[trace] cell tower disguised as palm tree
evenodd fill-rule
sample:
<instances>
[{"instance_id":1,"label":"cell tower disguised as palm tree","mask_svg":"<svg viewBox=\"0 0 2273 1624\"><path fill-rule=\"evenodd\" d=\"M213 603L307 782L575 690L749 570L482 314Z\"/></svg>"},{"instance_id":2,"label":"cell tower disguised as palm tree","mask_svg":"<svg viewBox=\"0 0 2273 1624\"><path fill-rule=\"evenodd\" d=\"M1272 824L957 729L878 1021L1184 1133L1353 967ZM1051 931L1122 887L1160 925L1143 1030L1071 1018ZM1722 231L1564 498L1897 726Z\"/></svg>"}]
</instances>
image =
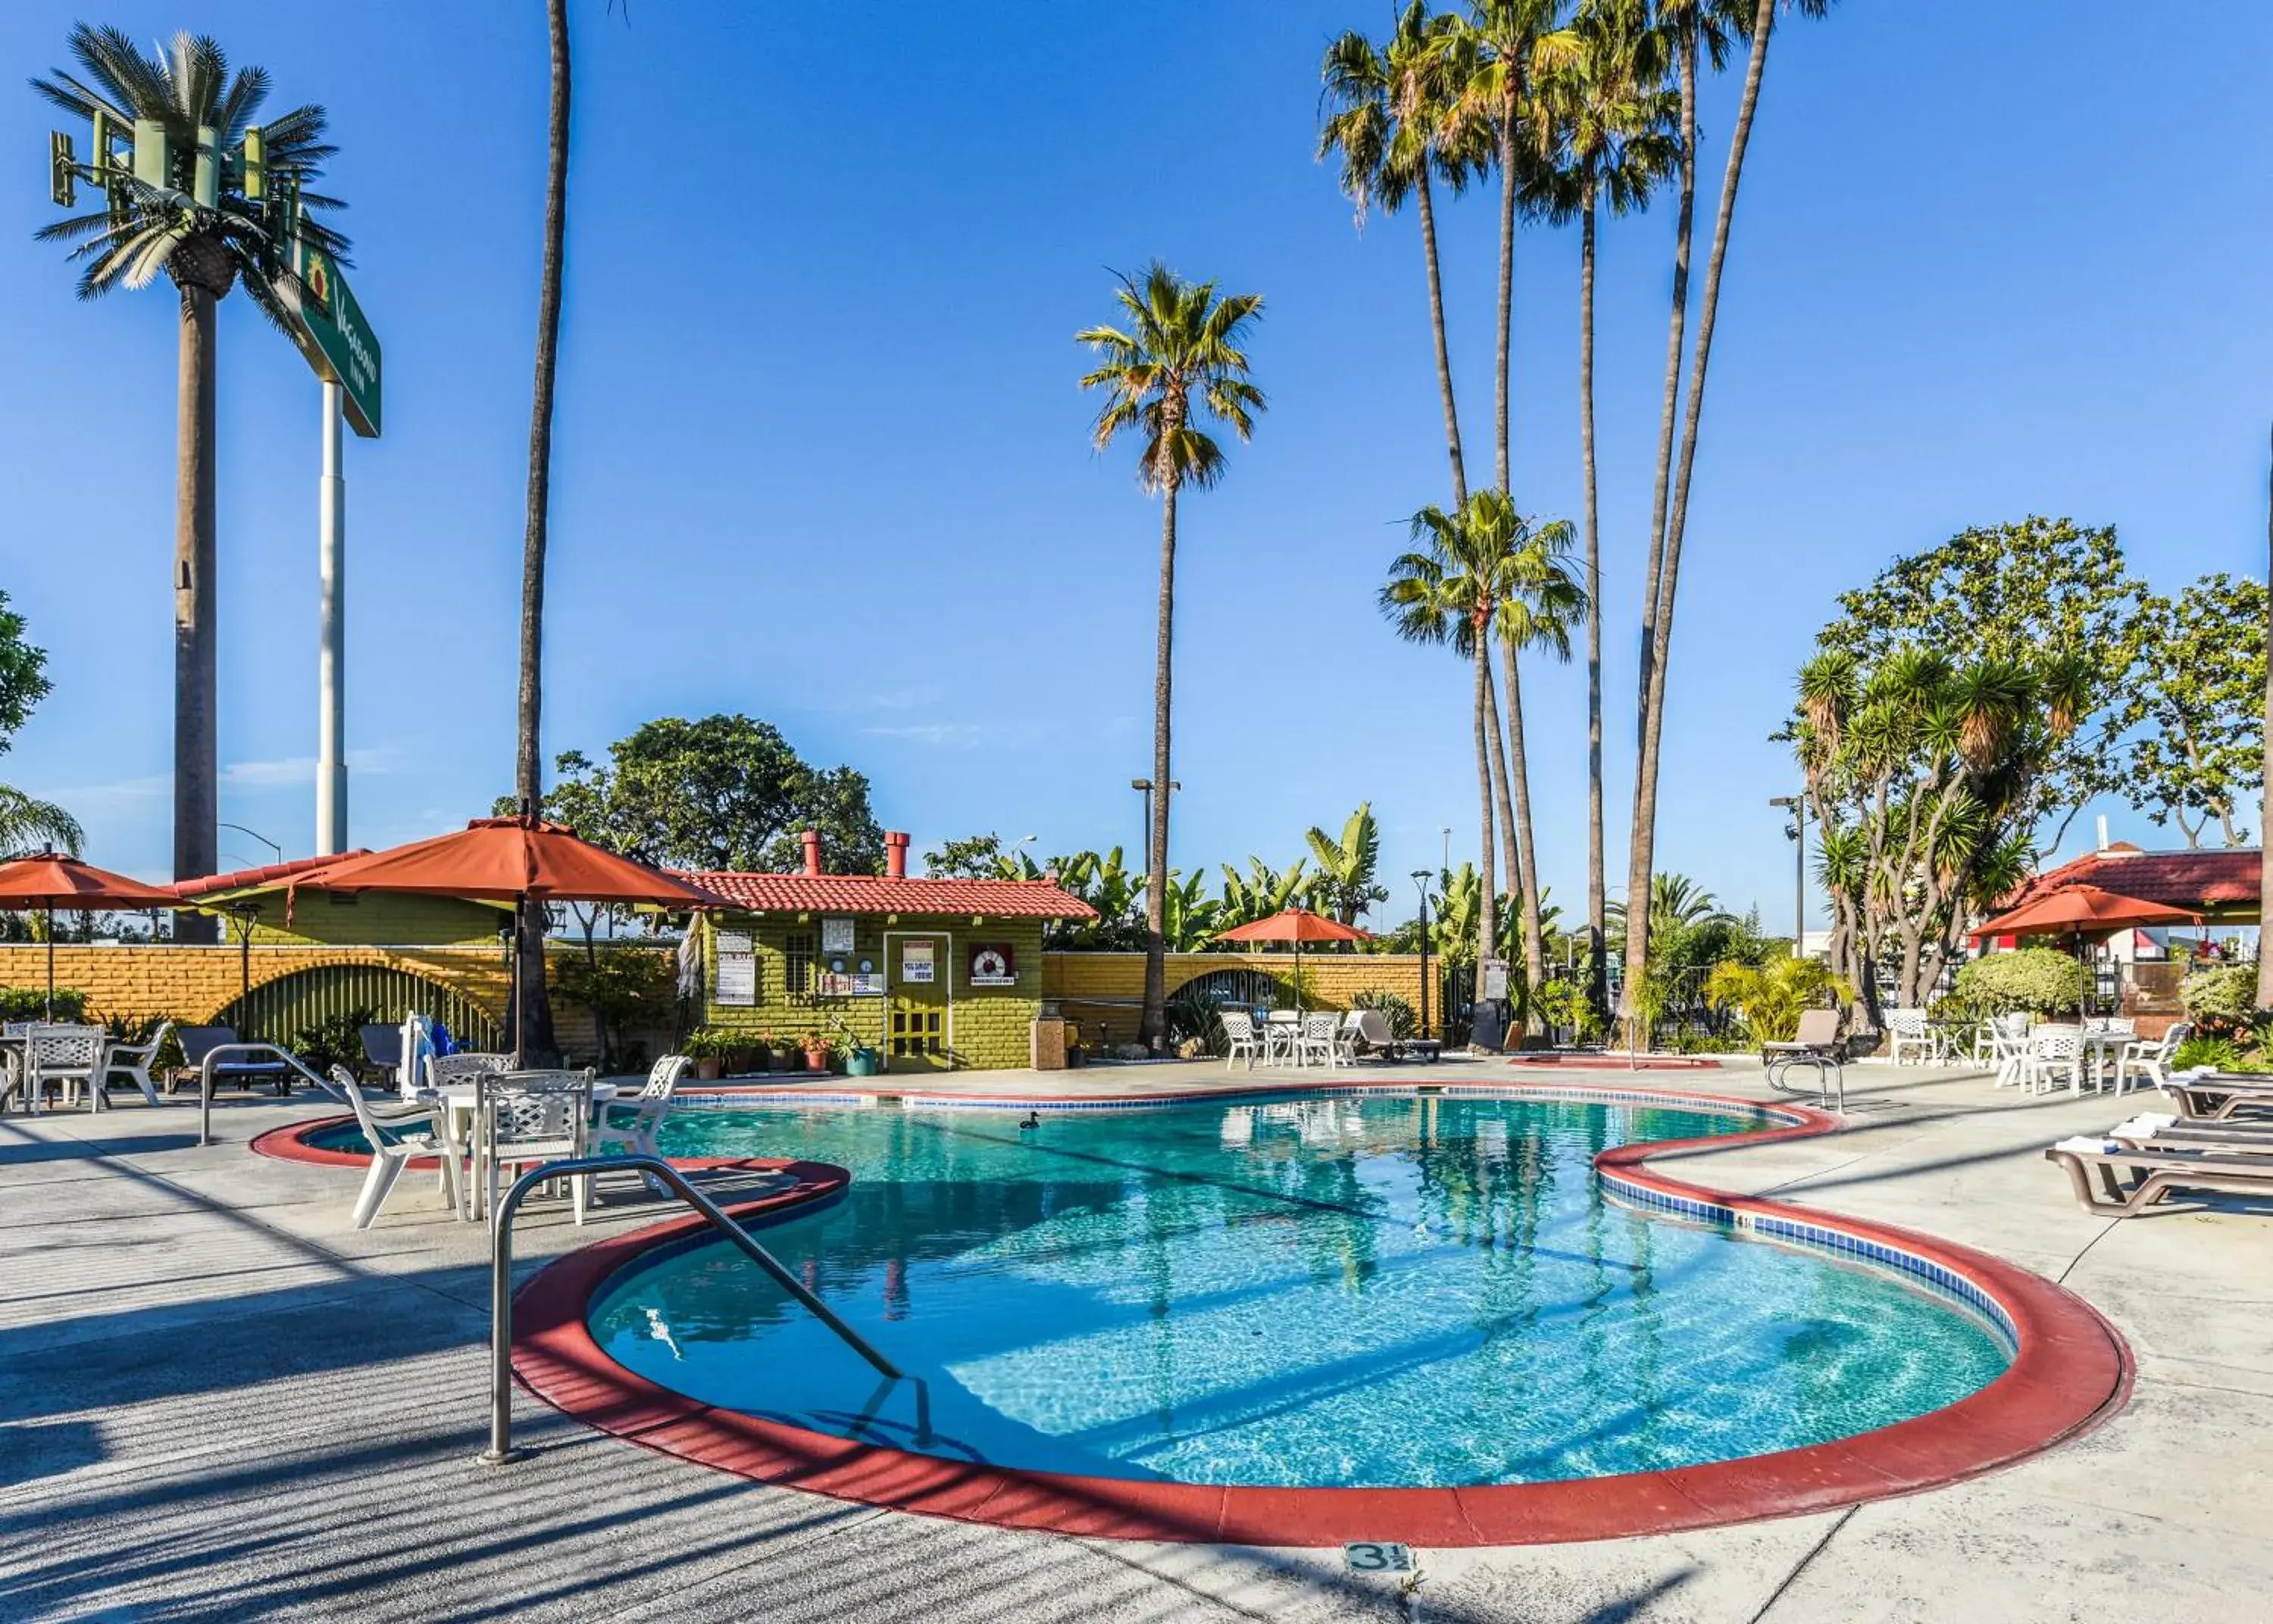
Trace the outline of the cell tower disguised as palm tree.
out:
<instances>
[{"instance_id":1,"label":"cell tower disguised as palm tree","mask_svg":"<svg viewBox=\"0 0 2273 1624\"><path fill-rule=\"evenodd\" d=\"M1187 485L1203 490L1215 483L1226 468L1222 449L1201 424L1203 415L1214 417L1246 440L1265 400L1249 379L1243 334L1263 309L1259 294L1218 296L1215 282L1189 283L1157 261L1140 277L1124 278L1115 294L1129 326L1096 326L1076 335L1099 354L1099 364L1081 379L1082 387L1103 389L1107 396L1094 425L1093 442L1100 452L1125 429L1135 429L1144 439L1137 475L1142 487L1164 500L1157 618L1153 775L1158 800L1149 832L1146 951L1142 1041L1157 1049L1166 1037L1164 939L1171 790L1170 730L1174 590L1179 491Z\"/></svg>"},{"instance_id":2,"label":"cell tower disguised as palm tree","mask_svg":"<svg viewBox=\"0 0 2273 1624\"><path fill-rule=\"evenodd\" d=\"M321 107L305 104L256 125L271 82L259 67L231 68L213 39L180 34L161 55L146 55L120 30L78 25L68 38L77 72L58 70L33 86L47 101L93 126L87 161L80 164L66 135L54 137L54 198L70 207L82 182L102 191L106 206L43 228L38 239L76 243L71 258L84 262L77 290L81 299L151 285L161 271L176 288L180 301L176 563L175 873L181 879L209 873L217 866L215 382L217 303L240 283L259 311L289 334L293 326L281 295L296 284L287 254L293 236L343 262L347 241L304 213L344 206L304 190L335 149L322 142L327 119ZM212 940L215 922L207 916L182 915L181 939Z\"/></svg>"}]
</instances>

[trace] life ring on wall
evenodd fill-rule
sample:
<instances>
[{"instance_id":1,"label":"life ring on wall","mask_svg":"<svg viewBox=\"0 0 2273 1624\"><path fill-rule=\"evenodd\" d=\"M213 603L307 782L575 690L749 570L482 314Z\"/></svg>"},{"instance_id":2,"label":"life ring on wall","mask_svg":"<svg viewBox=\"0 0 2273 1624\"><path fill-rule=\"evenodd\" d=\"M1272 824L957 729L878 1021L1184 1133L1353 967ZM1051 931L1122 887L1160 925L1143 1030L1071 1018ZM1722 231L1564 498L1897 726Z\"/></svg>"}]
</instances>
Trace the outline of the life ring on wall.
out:
<instances>
[{"instance_id":1,"label":"life ring on wall","mask_svg":"<svg viewBox=\"0 0 2273 1624\"><path fill-rule=\"evenodd\" d=\"M1010 979L1012 973L1007 952L1000 948L986 947L975 949L971 959L970 977L973 982L994 982Z\"/></svg>"}]
</instances>

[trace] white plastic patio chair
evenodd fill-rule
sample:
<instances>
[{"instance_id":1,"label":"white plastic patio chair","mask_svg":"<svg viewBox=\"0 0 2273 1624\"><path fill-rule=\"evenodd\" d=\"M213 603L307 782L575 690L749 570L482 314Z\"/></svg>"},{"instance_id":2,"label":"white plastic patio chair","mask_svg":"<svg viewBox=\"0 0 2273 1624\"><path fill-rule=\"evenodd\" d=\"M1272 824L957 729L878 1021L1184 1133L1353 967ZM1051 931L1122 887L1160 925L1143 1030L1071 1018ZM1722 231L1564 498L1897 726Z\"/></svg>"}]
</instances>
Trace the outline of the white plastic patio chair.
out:
<instances>
[{"instance_id":1,"label":"white plastic patio chair","mask_svg":"<svg viewBox=\"0 0 2273 1624\"><path fill-rule=\"evenodd\" d=\"M597 1156L619 1150L633 1155L660 1156L656 1137L669 1113L676 1088L693 1061L690 1056L668 1054L655 1062L640 1093L628 1098L619 1098L599 1107L589 1137L590 1153ZM642 1175L645 1181L660 1194L664 1191L653 1175ZM615 1119L611 1113L626 1108L633 1112L628 1119ZM592 1193L597 1197L596 1183Z\"/></svg>"},{"instance_id":2,"label":"white plastic patio chair","mask_svg":"<svg viewBox=\"0 0 2273 1624\"><path fill-rule=\"evenodd\" d=\"M500 1169L507 1165L517 1167L587 1155L589 1142L593 1073L587 1071L499 1072L478 1078L474 1130L474 1164L484 1197L484 1213L492 1216L497 1212ZM589 1178L578 1175L568 1179L574 1221L581 1226L589 1197Z\"/></svg>"},{"instance_id":3,"label":"white plastic patio chair","mask_svg":"<svg viewBox=\"0 0 2273 1624\"><path fill-rule=\"evenodd\" d=\"M371 1150L371 1163L352 1212L356 1230L370 1228L410 1159L429 1155L439 1162L440 1186L454 1214L461 1209L461 1166L441 1117L448 1106L440 1103L409 1107L393 1104L375 1107L366 1097L356 1078L344 1066L334 1065L330 1074L332 1082L351 1107L360 1130Z\"/></svg>"},{"instance_id":4,"label":"white plastic patio chair","mask_svg":"<svg viewBox=\"0 0 2273 1624\"><path fill-rule=\"evenodd\" d=\"M1939 1041L1931 1028L1928 1014L1924 1008L1893 1008L1886 1011L1886 1027L1890 1040L1889 1062L1897 1065L1903 1064L1903 1050L1908 1047L1921 1056L1925 1063L1933 1063L1940 1059Z\"/></svg>"},{"instance_id":5,"label":"white plastic patio chair","mask_svg":"<svg viewBox=\"0 0 2273 1624\"><path fill-rule=\"evenodd\" d=\"M1996 1066L1995 1087L2023 1084L2029 1054L2028 1041L2030 1018L2025 1012L1993 1016L1985 1029L1990 1048L1988 1059Z\"/></svg>"},{"instance_id":6,"label":"white plastic patio chair","mask_svg":"<svg viewBox=\"0 0 2273 1624\"><path fill-rule=\"evenodd\" d=\"M155 1105L160 1103L150 1069L153 1060L173 1030L175 1022L163 1021L144 1043L138 1044L112 1044L107 1064L106 1076L123 1074L134 1082L148 1104Z\"/></svg>"},{"instance_id":7,"label":"white plastic patio chair","mask_svg":"<svg viewBox=\"0 0 2273 1624\"><path fill-rule=\"evenodd\" d=\"M1232 1069L1242 1055L1246 1058L1250 1072L1262 1051L1251 1014L1243 1010L1225 1009L1219 1016L1227 1042L1227 1070Z\"/></svg>"},{"instance_id":8,"label":"white plastic patio chair","mask_svg":"<svg viewBox=\"0 0 2273 1624\"><path fill-rule=\"evenodd\" d=\"M1332 1012L1306 1014L1302 1019L1299 1036L1296 1041L1296 1061L1297 1065L1320 1064L1332 1070L1339 1058L1339 1016Z\"/></svg>"},{"instance_id":9,"label":"white plastic patio chair","mask_svg":"<svg viewBox=\"0 0 2273 1624\"><path fill-rule=\"evenodd\" d=\"M2118 1055L2116 1088L2119 1096L2128 1089L2134 1070L2148 1086L2161 1089L2168 1084L2171 1066L2179 1050L2192 1034L2192 1024L2181 1021L2173 1024L2159 1041L2137 1041L2124 1046Z\"/></svg>"},{"instance_id":10,"label":"white plastic patio chair","mask_svg":"<svg viewBox=\"0 0 2273 1624\"><path fill-rule=\"evenodd\" d=\"M448 1055L427 1058L425 1087L439 1088L448 1084L469 1081L512 1070L514 1058L508 1054L471 1051L462 1051Z\"/></svg>"},{"instance_id":11,"label":"white plastic patio chair","mask_svg":"<svg viewBox=\"0 0 2273 1624\"><path fill-rule=\"evenodd\" d=\"M2083 1029L2074 1024L2048 1024L2034 1028L2029 1035L2025 1074L2027 1091L2032 1095L2048 1090L2058 1075L2065 1072L2072 1095L2081 1095L2084 1064Z\"/></svg>"},{"instance_id":12,"label":"white plastic patio chair","mask_svg":"<svg viewBox=\"0 0 2273 1624\"><path fill-rule=\"evenodd\" d=\"M108 1037L105 1029L88 1025L45 1023L31 1025L24 1038L25 1066L24 1089L28 1112L37 1114L44 1108L46 1090L52 1085L63 1104L75 1104L83 1090L88 1097L90 1111L105 1109L102 1087Z\"/></svg>"},{"instance_id":13,"label":"white plastic patio chair","mask_svg":"<svg viewBox=\"0 0 2273 1624\"><path fill-rule=\"evenodd\" d=\"M1338 1028L1334 1041L1335 1058L1338 1064L1354 1064L1358 1057L1358 1044L1365 1036L1359 1011L1354 1009L1344 1013Z\"/></svg>"}]
</instances>

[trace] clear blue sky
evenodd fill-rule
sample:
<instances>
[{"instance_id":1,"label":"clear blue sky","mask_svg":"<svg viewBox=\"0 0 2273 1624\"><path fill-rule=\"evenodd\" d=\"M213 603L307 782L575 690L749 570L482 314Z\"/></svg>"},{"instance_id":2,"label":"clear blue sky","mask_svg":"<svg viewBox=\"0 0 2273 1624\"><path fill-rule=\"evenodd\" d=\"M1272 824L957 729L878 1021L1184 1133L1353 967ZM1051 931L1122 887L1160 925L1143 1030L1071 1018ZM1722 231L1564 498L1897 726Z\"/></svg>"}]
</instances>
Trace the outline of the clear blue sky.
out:
<instances>
[{"instance_id":1,"label":"clear blue sky","mask_svg":"<svg viewBox=\"0 0 2273 1624\"><path fill-rule=\"evenodd\" d=\"M1221 486L1184 507L1175 861L1294 857L1303 830L1373 799L1392 874L1474 850L1475 800L1461 671L1391 638L1372 601L1407 515L1446 489L1413 223L1377 218L1361 236L1313 148L1319 51L1335 31L1387 21L1382 0L1133 0L1122 5L819 6L701 0L576 1L577 107L547 637L546 748L600 749L649 716L740 709L777 722L808 759L868 772L880 819L928 842L988 827L1051 850L1137 842L1131 776L1146 771L1157 508L1136 492L1129 451L1092 457L1073 331L1109 313L1107 273L1154 257L1269 300L1252 356L1272 408ZM1736 903L1789 917L1789 848L1765 803L1791 775L1768 734L1834 594L1960 528L2040 512L2119 525L2135 565L2166 590L2208 569L2261 570L2272 327L2261 78L2273 13L2241 0L2202 6L2188 27L2141 27L2135 5L1854 0L1779 32L1737 224L1684 580L1661 857ZM355 840L378 845L454 826L510 782L516 599L544 146L543 7L421 0L342 8L18 0L0 11L0 61L15 84L56 64L79 15L148 36L194 25L333 114L361 298L386 345L388 438L349 448L349 726ZM9 186L0 198L0 580L49 652L54 688L0 773L79 812L97 862L161 876L168 850L175 311L161 289L78 306L60 251L35 244L49 109L18 87L0 94ZM304 852L313 820L317 387L293 351L235 296L221 322L221 814ZM1600 303L1614 875L1622 873L1633 639L1664 328L1669 206L1606 231ZM1517 494L1537 514L1577 515L1575 234L1534 228L1519 258ZM1530 721L1543 875L1568 909L1583 900L1583 677L1578 667L1534 676ZM1450 211L1444 244L1472 465L1489 465L1493 209L1474 198ZM1708 174L1722 161L1733 75L1707 101ZM266 860L263 847L224 829L224 862ZM2116 831L2163 838L2118 805Z\"/></svg>"}]
</instances>

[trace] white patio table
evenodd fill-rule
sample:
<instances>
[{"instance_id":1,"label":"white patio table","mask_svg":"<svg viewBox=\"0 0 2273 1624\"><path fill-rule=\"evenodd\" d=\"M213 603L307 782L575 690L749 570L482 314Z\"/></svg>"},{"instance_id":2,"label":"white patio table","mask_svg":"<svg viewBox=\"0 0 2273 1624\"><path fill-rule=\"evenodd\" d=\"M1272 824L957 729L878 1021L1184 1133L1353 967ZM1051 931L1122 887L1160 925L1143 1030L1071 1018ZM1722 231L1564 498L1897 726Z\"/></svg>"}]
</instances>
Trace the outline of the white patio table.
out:
<instances>
[{"instance_id":1,"label":"white patio table","mask_svg":"<svg viewBox=\"0 0 2273 1624\"><path fill-rule=\"evenodd\" d=\"M468 1171L461 1187L468 1195L458 1214L461 1221L476 1221L471 1187L472 1173L469 1164L472 1122L484 1078L445 1084L420 1090L420 1099L442 1103L447 1109L437 1116L437 1123L448 1141L449 1151ZM601 1111L622 1091L615 1083L595 1079L591 1085L591 1096L596 1111Z\"/></svg>"}]
</instances>

